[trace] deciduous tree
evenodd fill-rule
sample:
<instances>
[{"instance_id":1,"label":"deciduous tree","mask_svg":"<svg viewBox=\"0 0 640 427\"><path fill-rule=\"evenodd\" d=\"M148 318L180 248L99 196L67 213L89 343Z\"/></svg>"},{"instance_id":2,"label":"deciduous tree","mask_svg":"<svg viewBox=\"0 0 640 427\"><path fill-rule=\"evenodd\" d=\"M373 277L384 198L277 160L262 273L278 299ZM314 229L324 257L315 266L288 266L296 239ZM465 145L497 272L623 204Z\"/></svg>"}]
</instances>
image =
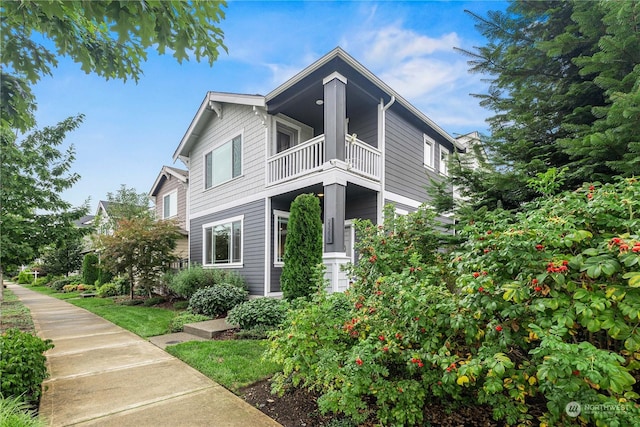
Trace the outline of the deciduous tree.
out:
<instances>
[{"instance_id":1,"label":"deciduous tree","mask_svg":"<svg viewBox=\"0 0 640 427\"><path fill-rule=\"evenodd\" d=\"M32 132L19 142L14 133L5 128L0 128L0 269L27 263L33 260L45 246L58 244L81 236L84 231L75 226L73 222L86 213L87 206L73 207L61 197L61 193L72 186L80 177L70 169L75 155L73 146L62 152L59 148L67 134L78 127L84 117L78 116L67 119L57 125Z\"/></svg>"},{"instance_id":2,"label":"deciduous tree","mask_svg":"<svg viewBox=\"0 0 640 427\"><path fill-rule=\"evenodd\" d=\"M224 17L225 1L182 1L176 0L128 1L124 2L111 0L86 2L52 1L21 1L4 1L1 6L0 34L1 38L0 61L2 68L1 106L3 111L1 124L24 131L34 125L33 112L36 103L31 88L43 75L52 75L52 69L56 67L60 56L70 57L87 73L93 72L105 78L130 79L138 80L142 74L141 63L147 59L147 52L152 47L162 55L168 51L180 62L194 58L198 61L206 59L210 65L217 59L220 49L226 49L219 23Z\"/></svg>"},{"instance_id":3,"label":"deciduous tree","mask_svg":"<svg viewBox=\"0 0 640 427\"><path fill-rule=\"evenodd\" d=\"M125 274L131 283L130 297L133 298L135 286L142 286L149 296L153 288L175 259L174 251L176 244L176 239L180 236L179 229L173 221L155 221L148 216L121 219L117 230L111 235L100 235L102 250L101 259L105 267L117 274Z\"/></svg>"}]
</instances>

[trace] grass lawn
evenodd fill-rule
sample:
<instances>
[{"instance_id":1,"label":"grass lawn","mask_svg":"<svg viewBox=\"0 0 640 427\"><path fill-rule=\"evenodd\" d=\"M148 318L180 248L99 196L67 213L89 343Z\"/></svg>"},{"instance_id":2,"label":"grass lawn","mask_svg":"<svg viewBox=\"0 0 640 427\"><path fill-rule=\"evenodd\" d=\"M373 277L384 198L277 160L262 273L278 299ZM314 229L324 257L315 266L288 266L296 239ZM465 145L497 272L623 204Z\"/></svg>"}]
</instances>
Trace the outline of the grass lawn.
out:
<instances>
[{"instance_id":1,"label":"grass lawn","mask_svg":"<svg viewBox=\"0 0 640 427\"><path fill-rule=\"evenodd\" d=\"M107 320L144 338L168 333L170 321L176 315L175 311L161 308L140 306L128 306L117 304L110 298L81 298L79 292L59 293L46 286L36 287L31 285L29 289L60 299L65 300L70 303L87 310Z\"/></svg>"},{"instance_id":2,"label":"grass lawn","mask_svg":"<svg viewBox=\"0 0 640 427\"><path fill-rule=\"evenodd\" d=\"M262 340L215 340L213 341L199 341L187 342L167 347L166 351L182 360L194 368L228 389L235 392L242 388L271 376L280 370L279 365L269 361L262 360L262 356L267 347L267 342Z\"/></svg>"}]
</instances>

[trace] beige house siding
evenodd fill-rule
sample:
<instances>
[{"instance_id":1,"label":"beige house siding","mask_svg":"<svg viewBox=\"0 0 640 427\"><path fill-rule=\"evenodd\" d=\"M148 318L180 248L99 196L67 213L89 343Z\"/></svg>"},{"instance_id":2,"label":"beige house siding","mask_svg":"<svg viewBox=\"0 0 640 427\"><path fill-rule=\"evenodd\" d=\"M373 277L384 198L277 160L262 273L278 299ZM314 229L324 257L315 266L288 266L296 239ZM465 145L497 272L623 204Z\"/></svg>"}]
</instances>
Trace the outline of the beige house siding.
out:
<instances>
[{"instance_id":1,"label":"beige house siding","mask_svg":"<svg viewBox=\"0 0 640 427\"><path fill-rule=\"evenodd\" d=\"M177 216L169 219L175 219L178 225L181 229L186 230L187 193L187 189L186 188L188 184L182 181L178 178L170 174L166 174L167 176L161 185L158 193L156 197L155 209L156 217L159 219L164 219L163 214L164 204L163 197L176 190L177 196Z\"/></svg>"}]
</instances>

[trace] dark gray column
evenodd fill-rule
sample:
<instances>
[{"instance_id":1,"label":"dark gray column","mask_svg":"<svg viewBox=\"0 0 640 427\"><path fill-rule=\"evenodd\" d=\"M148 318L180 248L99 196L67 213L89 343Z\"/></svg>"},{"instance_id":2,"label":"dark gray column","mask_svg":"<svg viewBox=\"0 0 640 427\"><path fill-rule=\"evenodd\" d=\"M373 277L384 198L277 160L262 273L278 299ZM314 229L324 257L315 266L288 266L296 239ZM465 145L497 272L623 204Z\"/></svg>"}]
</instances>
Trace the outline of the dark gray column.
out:
<instances>
[{"instance_id":1,"label":"dark gray column","mask_svg":"<svg viewBox=\"0 0 640 427\"><path fill-rule=\"evenodd\" d=\"M345 253L344 240L345 212L346 194L346 187L337 183L324 186L324 239L325 243L324 248L324 252L338 252Z\"/></svg>"},{"instance_id":2,"label":"dark gray column","mask_svg":"<svg viewBox=\"0 0 640 427\"><path fill-rule=\"evenodd\" d=\"M325 144L325 162L334 159L345 160L345 139L346 117L346 87L347 79L336 72L323 79L324 89L324 122Z\"/></svg>"}]
</instances>

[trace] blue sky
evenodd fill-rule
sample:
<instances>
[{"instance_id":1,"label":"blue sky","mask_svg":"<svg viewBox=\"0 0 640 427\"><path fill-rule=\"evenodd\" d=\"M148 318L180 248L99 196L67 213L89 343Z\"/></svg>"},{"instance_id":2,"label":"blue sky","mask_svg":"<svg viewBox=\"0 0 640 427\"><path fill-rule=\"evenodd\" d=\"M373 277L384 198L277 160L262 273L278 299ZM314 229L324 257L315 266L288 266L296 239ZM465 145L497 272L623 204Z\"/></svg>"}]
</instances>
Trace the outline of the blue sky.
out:
<instances>
[{"instance_id":1,"label":"blue sky","mask_svg":"<svg viewBox=\"0 0 640 427\"><path fill-rule=\"evenodd\" d=\"M143 67L144 74L138 82L107 81L97 76L85 73L71 60L62 58L52 77L44 77L34 89L38 104L36 118L40 127L54 124L69 116L82 113L86 116L80 128L68 136L67 143L75 145L76 157L73 169L81 175L82 179L63 195L72 205L80 205L90 198L90 210L94 213L98 202L123 184L140 192L148 192L163 165L185 166L179 162L173 165L172 156L207 91L265 94L337 46L341 47L452 135L463 134L474 130L487 131L485 120L491 113L481 108L470 93L486 93L487 87L481 76L468 73L467 57L453 51L453 46L467 49L484 44L465 8L483 16L490 10L505 9L506 3L494 1L433 1L387 2L280 1L274 2L230 1L225 11L227 17L221 23L229 53L223 52L212 68L206 63L188 62L180 65L170 55L160 56L152 52Z\"/></svg>"}]
</instances>

